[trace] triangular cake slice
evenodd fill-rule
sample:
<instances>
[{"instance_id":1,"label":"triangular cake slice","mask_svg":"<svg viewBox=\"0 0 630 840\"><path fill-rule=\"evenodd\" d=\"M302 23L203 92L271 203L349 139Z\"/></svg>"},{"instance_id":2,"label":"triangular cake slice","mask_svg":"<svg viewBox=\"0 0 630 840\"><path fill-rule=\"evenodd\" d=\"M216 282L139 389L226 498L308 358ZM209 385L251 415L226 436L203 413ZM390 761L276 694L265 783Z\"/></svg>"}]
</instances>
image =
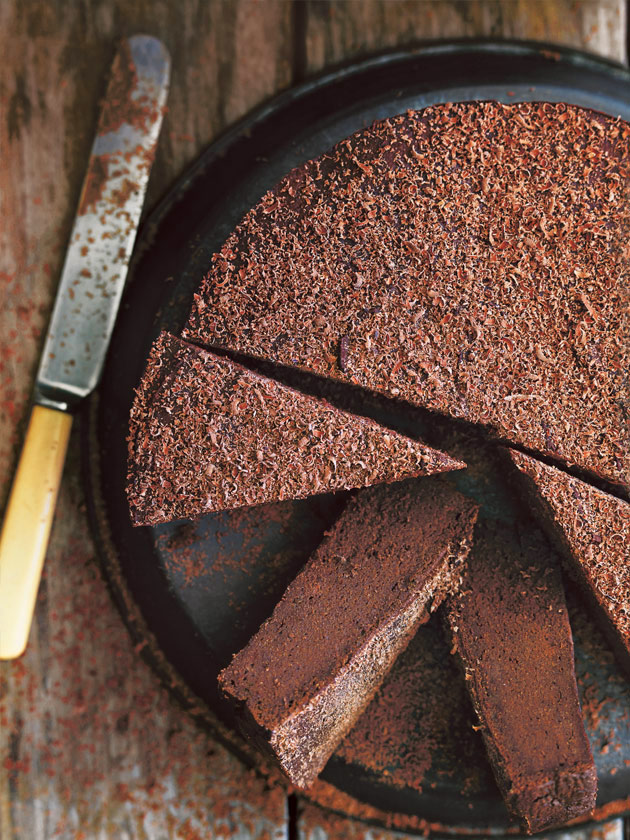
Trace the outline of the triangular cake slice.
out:
<instances>
[{"instance_id":1,"label":"triangular cake slice","mask_svg":"<svg viewBox=\"0 0 630 840\"><path fill-rule=\"evenodd\" d=\"M372 698L397 657L417 629L450 591L457 589L477 514L477 506L438 478L425 478L388 487L383 485L358 491L309 561L288 588L272 615L219 676L220 687L235 706L244 732L275 759L293 783L302 788L310 786L344 735L349 731Z\"/></svg>"},{"instance_id":2,"label":"triangular cake slice","mask_svg":"<svg viewBox=\"0 0 630 840\"><path fill-rule=\"evenodd\" d=\"M540 515L540 522L560 552L569 572L581 587L595 608L605 632L626 672L630 675L630 504L600 490L560 470L514 450L509 450L511 459L521 472L528 498Z\"/></svg>"},{"instance_id":3,"label":"triangular cake slice","mask_svg":"<svg viewBox=\"0 0 630 840\"><path fill-rule=\"evenodd\" d=\"M213 511L284 500L462 468L464 464L443 453L361 417L339 410L322 400L307 396L223 358L191 345L165 332L154 344L131 411L129 435L128 499L133 521L138 525L153 524L179 518L195 518Z\"/></svg>"},{"instance_id":4,"label":"triangular cake slice","mask_svg":"<svg viewBox=\"0 0 630 840\"><path fill-rule=\"evenodd\" d=\"M600 113L560 103L442 103L377 122L337 144L333 149L291 171L250 210L213 259L197 294L184 337L332 377L486 427L504 441L560 458L630 489L630 439L627 422L630 321L627 310L627 271L630 258L630 124Z\"/></svg>"},{"instance_id":5,"label":"triangular cake slice","mask_svg":"<svg viewBox=\"0 0 630 840\"><path fill-rule=\"evenodd\" d=\"M447 600L447 614L457 655L460 659L495 777L509 811L530 833L548 829L588 813L595 805L597 776L580 709L574 666L574 648L558 561L542 534L531 526L525 528L490 520L478 521L460 592Z\"/></svg>"}]
</instances>

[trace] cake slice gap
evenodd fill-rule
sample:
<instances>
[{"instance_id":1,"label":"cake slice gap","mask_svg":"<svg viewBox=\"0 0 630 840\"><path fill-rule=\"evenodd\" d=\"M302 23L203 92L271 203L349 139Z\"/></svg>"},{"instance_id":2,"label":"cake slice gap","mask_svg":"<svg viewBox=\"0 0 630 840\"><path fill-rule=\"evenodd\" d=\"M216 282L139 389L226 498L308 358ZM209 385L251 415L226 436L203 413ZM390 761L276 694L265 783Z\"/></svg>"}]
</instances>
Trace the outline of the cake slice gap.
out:
<instances>
[{"instance_id":1,"label":"cake slice gap","mask_svg":"<svg viewBox=\"0 0 630 840\"><path fill-rule=\"evenodd\" d=\"M271 616L219 676L220 687L231 702L244 733L277 762L290 780L299 788L308 788L371 700L395 660L416 631L449 592L458 588L478 508L438 476L362 489L351 500L311 558L286 591Z\"/></svg>"},{"instance_id":2,"label":"cake slice gap","mask_svg":"<svg viewBox=\"0 0 630 840\"><path fill-rule=\"evenodd\" d=\"M532 526L508 525L496 520L478 520L460 592L446 601L446 616L452 634L454 651L459 658L494 774L509 811L530 834L564 825L570 820L587 814L595 806L597 775L581 713L575 676L573 642L558 561L542 534Z\"/></svg>"},{"instance_id":3,"label":"cake slice gap","mask_svg":"<svg viewBox=\"0 0 630 840\"><path fill-rule=\"evenodd\" d=\"M510 448L509 456L520 472L520 483L528 501L538 513L540 523L558 550L568 572L578 584L592 606L602 628L626 674L630 679L630 504L558 469Z\"/></svg>"},{"instance_id":4,"label":"cake slice gap","mask_svg":"<svg viewBox=\"0 0 630 840\"><path fill-rule=\"evenodd\" d=\"M349 489L463 468L465 464L420 442L386 428L366 418L344 412L319 399L310 397L167 333L162 333L153 345L144 375L135 396L130 416L127 496L134 525L154 524L180 518L193 519L210 512L289 499L296 499L319 493Z\"/></svg>"}]
</instances>

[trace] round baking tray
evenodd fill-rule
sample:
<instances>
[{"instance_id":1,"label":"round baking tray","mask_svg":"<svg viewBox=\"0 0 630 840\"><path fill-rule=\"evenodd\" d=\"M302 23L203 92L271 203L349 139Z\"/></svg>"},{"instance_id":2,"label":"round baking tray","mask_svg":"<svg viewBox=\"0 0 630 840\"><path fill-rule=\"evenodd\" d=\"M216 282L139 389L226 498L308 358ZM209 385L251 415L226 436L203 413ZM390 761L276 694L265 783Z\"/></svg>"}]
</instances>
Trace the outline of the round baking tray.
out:
<instances>
[{"instance_id":1,"label":"round baking tray","mask_svg":"<svg viewBox=\"0 0 630 840\"><path fill-rule=\"evenodd\" d=\"M184 324L193 294L212 257L243 214L286 172L377 119L440 102L481 100L518 101L562 101L630 119L630 72L621 66L567 49L520 42L465 42L435 44L383 55L341 68L287 91L246 117L209 147L175 185L141 227L124 299L100 387L84 417L83 436L89 515L109 585L140 650L177 697L247 764L274 774L235 731L230 711L217 692L216 675L263 621L344 504L345 494L322 496L303 501L205 517L197 523L178 522L152 528L131 528L125 494L127 421L134 390L142 374L151 342L162 328L178 332ZM395 765L377 770L333 756L310 797L341 813L410 830L479 834L515 832L493 781L481 742L471 728L471 711L464 701L452 724L466 760L445 769L437 749L420 789L399 782ZM582 639L576 634L576 657L583 701L598 712L586 720L599 774L598 818L630 809L630 735L630 686L621 679L607 649L593 628ZM435 651L445 644L433 619L428 630ZM579 598L569 592L573 616L582 614ZM494 493L492 487L481 492L483 503Z\"/></svg>"}]
</instances>

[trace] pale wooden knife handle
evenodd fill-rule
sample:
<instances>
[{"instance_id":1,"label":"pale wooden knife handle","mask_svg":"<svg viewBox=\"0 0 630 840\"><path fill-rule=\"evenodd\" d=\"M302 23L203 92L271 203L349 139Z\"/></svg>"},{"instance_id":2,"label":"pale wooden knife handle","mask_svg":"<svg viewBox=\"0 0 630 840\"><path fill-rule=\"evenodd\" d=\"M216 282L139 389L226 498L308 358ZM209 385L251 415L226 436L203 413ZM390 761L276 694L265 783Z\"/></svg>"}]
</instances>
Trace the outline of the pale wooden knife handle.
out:
<instances>
[{"instance_id":1,"label":"pale wooden knife handle","mask_svg":"<svg viewBox=\"0 0 630 840\"><path fill-rule=\"evenodd\" d=\"M11 659L19 656L26 647L58 493L73 417L69 414L35 404L32 411L22 451L11 490L0 537L0 659Z\"/></svg>"}]
</instances>

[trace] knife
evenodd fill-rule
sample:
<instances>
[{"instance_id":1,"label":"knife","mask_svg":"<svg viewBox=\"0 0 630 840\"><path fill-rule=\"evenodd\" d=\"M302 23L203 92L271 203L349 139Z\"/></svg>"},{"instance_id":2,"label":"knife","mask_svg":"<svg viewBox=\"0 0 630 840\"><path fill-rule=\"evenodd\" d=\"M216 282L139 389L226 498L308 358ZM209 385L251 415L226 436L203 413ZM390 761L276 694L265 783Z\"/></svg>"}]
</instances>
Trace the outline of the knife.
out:
<instances>
[{"instance_id":1,"label":"knife","mask_svg":"<svg viewBox=\"0 0 630 840\"><path fill-rule=\"evenodd\" d=\"M94 390L100 378L125 281L166 102L170 67L169 53L160 41L147 35L137 35L123 41L114 60L72 232L36 380L31 415L11 490L0 537L0 659L16 658L25 650L30 628L75 409Z\"/></svg>"}]
</instances>

